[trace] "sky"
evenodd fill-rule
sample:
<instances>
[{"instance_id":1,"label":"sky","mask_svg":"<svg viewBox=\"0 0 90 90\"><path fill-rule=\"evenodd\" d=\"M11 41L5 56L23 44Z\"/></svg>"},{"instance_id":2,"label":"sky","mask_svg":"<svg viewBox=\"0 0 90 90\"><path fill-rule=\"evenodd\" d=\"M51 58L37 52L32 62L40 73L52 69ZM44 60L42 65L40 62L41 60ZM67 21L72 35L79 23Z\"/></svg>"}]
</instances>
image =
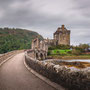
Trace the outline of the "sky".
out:
<instances>
[{"instance_id":1,"label":"sky","mask_svg":"<svg viewBox=\"0 0 90 90\"><path fill-rule=\"evenodd\" d=\"M25 29L26 29L38 32L40 34L45 38L53 38L53 33L58 29L56 28L60 27L63 23L67 29L70 30L71 30L71 44L75 45L81 43L90 43L90 0L0 0L0 27L20 28Z\"/></svg>"}]
</instances>

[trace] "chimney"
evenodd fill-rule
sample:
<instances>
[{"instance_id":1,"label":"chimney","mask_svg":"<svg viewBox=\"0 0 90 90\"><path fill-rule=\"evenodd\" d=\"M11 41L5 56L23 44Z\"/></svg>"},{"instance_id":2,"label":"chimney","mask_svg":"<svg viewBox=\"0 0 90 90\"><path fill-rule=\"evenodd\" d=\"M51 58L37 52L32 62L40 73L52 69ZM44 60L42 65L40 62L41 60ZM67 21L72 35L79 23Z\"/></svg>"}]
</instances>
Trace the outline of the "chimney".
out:
<instances>
[{"instance_id":1,"label":"chimney","mask_svg":"<svg viewBox=\"0 0 90 90\"><path fill-rule=\"evenodd\" d=\"M64 26L63 24L61 28L62 28L62 29L63 31L65 27Z\"/></svg>"}]
</instances>

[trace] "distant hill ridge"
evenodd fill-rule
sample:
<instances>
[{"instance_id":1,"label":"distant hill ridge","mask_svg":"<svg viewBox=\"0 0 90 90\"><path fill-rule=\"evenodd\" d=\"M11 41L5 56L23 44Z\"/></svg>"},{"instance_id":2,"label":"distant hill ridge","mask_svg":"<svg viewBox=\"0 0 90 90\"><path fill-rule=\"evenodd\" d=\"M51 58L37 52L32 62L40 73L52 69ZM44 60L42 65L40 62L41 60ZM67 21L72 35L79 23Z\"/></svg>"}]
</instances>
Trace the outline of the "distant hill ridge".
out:
<instances>
[{"instance_id":1,"label":"distant hill ridge","mask_svg":"<svg viewBox=\"0 0 90 90\"><path fill-rule=\"evenodd\" d=\"M0 53L5 53L9 51L23 49L29 49L31 47L31 43L32 39L33 39L37 37L41 39L43 39L43 37L36 32L30 30L15 28L17 29L13 28L0 28Z\"/></svg>"}]
</instances>

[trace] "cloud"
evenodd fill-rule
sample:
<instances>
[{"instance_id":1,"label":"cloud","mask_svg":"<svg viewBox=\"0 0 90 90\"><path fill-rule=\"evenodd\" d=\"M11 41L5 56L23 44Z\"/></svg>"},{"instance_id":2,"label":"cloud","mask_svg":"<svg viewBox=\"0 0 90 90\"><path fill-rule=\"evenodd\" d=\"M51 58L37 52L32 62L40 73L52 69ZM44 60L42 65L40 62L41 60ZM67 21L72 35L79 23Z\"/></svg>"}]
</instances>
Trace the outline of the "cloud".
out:
<instances>
[{"instance_id":1,"label":"cloud","mask_svg":"<svg viewBox=\"0 0 90 90\"><path fill-rule=\"evenodd\" d=\"M71 44L88 43L90 42L89 38L90 38L90 5L89 6L90 1L88 0L0 0L0 27L4 27L4 26L20 28L25 28L36 31L43 35L46 39L46 37L52 38L53 36L53 34L60 25L65 24L68 30L69 29L70 29L72 33L71 34Z\"/></svg>"}]
</instances>

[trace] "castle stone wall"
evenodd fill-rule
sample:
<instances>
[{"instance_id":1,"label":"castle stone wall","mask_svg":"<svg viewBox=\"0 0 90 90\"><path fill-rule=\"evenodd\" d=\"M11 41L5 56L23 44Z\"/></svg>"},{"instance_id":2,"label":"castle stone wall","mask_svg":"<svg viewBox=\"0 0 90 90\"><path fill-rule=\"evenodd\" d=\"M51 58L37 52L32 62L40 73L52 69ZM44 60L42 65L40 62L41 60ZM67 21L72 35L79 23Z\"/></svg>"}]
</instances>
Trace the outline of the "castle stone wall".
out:
<instances>
[{"instance_id":1,"label":"castle stone wall","mask_svg":"<svg viewBox=\"0 0 90 90\"><path fill-rule=\"evenodd\" d=\"M54 39L57 40L58 44L59 45L63 44L64 45L70 45L70 30L67 30L64 26L63 24L62 27L57 29L57 30L54 34Z\"/></svg>"}]
</instances>

